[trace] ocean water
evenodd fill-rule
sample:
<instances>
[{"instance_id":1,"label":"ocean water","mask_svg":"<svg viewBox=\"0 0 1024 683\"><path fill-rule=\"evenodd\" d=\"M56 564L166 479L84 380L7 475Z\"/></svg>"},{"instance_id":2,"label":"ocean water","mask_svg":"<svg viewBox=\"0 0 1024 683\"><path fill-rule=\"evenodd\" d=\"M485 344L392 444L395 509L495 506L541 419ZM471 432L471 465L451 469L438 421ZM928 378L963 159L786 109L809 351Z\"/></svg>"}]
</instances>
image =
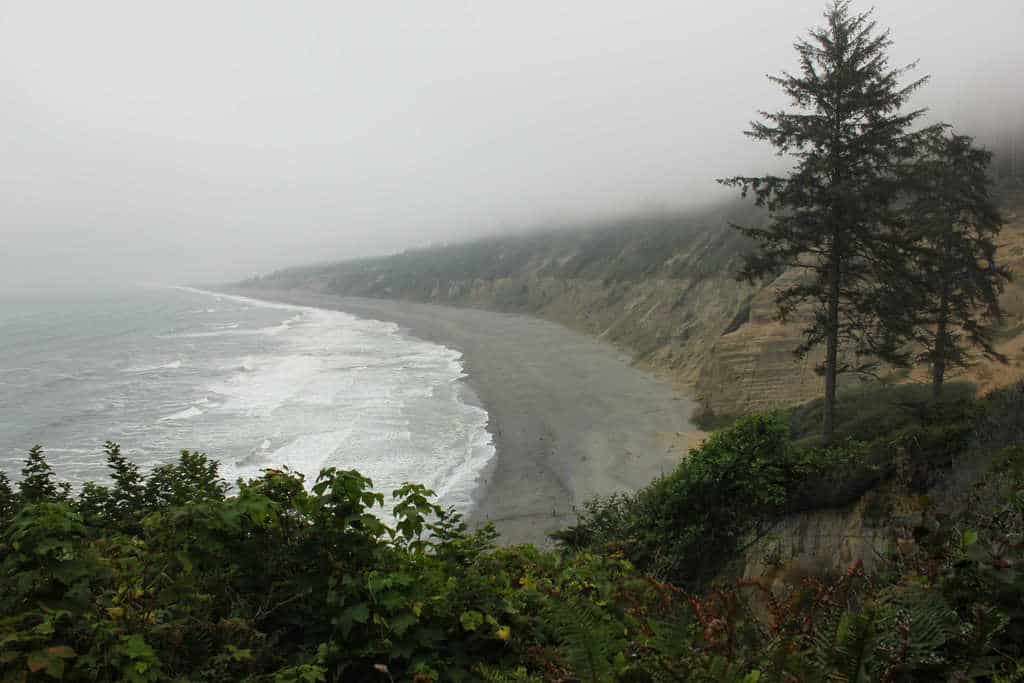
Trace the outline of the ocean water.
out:
<instances>
[{"instance_id":1,"label":"ocean water","mask_svg":"<svg viewBox=\"0 0 1024 683\"><path fill-rule=\"evenodd\" d=\"M442 503L468 512L480 473L494 453L485 413L466 386L459 352L407 336L395 324L362 319L340 312L272 303L187 289L140 288L100 294L0 298L0 468L17 480L25 453L33 444L42 444L59 478L75 484L106 479L102 442L112 439L145 470L176 458L182 448L201 450L220 461L225 479L258 476L262 468L285 466L304 473L310 486L322 467L360 469L386 497L405 480L423 483L437 492Z\"/></svg>"}]
</instances>

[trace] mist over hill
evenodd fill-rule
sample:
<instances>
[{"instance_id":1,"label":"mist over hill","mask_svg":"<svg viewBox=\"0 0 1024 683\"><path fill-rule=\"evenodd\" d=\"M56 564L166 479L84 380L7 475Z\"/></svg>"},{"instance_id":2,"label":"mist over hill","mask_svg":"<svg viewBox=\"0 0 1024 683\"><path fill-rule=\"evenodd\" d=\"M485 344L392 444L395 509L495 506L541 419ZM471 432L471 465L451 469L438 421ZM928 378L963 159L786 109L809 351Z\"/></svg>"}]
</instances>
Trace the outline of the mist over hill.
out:
<instances>
[{"instance_id":1,"label":"mist over hill","mask_svg":"<svg viewBox=\"0 0 1024 683\"><path fill-rule=\"evenodd\" d=\"M389 257L285 269L240 283L243 288L255 290L301 289L343 296L378 297L533 314L555 320L632 350L638 361L666 370L683 379L694 380L702 352L741 312L754 290L735 281L732 275L739 258L751 245L728 224L763 220L763 213L748 203L735 201L692 212L652 212L601 222L406 251Z\"/></svg>"},{"instance_id":2,"label":"mist over hill","mask_svg":"<svg viewBox=\"0 0 1024 683\"><path fill-rule=\"evenodd\" d=\"M295 289L338 296L384 298L530 314L553 320L608 341L630 352L637 364L665 374L696 392L707 412L728 414L798 403L816 395L819 380L814 372L818 357L796 358L791 351L799 344L800 319L783 325L777 322L772 280L753 285L736 281L738 264L754 245L730 225L755 226L766 220L766 213L751 202L737 199L694 210L662 210L404 251L390 256L286 268L235 285L255 295ZM1024 172L1018 150L1024 149L1024 131L1019 135L1006 135L996 152L992 170L1007 223L1000 242L1000 259L1019 275L1024 275L1024 222ZM1024 323L1024 290L1018 277L1002 296L1007 318L1002 343L1015 364L1009 374L981 361L968 375L988 388L1021 374L1020 326Z\"/></svg>"}]
</instances>

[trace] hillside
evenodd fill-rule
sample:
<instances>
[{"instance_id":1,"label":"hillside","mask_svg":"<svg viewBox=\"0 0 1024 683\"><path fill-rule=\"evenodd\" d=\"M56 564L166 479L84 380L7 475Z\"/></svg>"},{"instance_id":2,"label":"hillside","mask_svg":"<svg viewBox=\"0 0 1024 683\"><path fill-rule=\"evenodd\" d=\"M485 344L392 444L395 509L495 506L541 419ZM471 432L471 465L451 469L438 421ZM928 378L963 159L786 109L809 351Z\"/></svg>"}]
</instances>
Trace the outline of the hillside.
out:
<instances>
[{"instance_id":1,"label":"hillside","mask_svg":"<svg viewBox=\"0 0 1024 683\"><path fill-rule=\"evenodd\" d=\"M760 212L738 201L700 212L648 214L582 227L573 227L415 250L388 257L288 269L244 283L244 288L302 289L347 296L378 297L524 313L554 320L611 342L632 352L637 362L668 373L681 382L693 385L715 340L741 314L755 289L735 282L732 274L747 243L727 224L760 220Z\"/></svg>"},{"instance_id":2,"label":"hillside","mask_svg":"<svg viewBox=\"0 0 1024 683\"><path fill-rule=\"evenodd\" d=\"M820 380L813 370L822 356L813 354L802 360L794 359L792 352L799 342L800 320L782 324L776 319L773 298L774 286L770 283L755 293L749 305L749 316L744 324L720 336L709 351L698 376L696 390L705 409L715 414L731 415L783 405L794 405L820 395ZM1015 276L1002 295L1001 302L1006 318L997 347L1009 360L1008 367L991 360L979 359L968 369L952 373L950 377L968 380L976 384L982 392L1010 385L1024 374L1024 193L1018 190L1003 192L1001 202L1006 223L998 240L997 260L1011 269ZM917 368L908 376L899 375L895 379L928 381L926 368ZM792 275L784 273L779 280Z\"/></svg>"},{"instance_id":3,"label":"hillside","mask_svg":"<svg viewBox=\"0 0 1024 683\"><path fill-rule=\"evenodd\" d=\"M393 256L287 269L242 283L246 290L306 290L337 295L396 299L530 314L553 320L608 341L631 353L637 364L671 377L675 382L694 391L706 415L728 415L803 402L819 394L819 380L814 371L818 358L796 359L792 353L799 336L799 320L784 325L775 319L774 282L755 287L735 281L734 272L750 243L729 227L730 223L752 224L765 219L763 213L738 200L698 212L649 214L596 224L407 251ZM1024 285L1018 277L1002 296L1007 319L999 349L1011 358L1011 370L984 361L959 376L977 382L983 390L1007 385L1024 373ZM1000 258L1016 272L1024 276L1024 191L1004 190L1002 202L1007 223L1000 240Z\"/></svg>"}]
</instances>

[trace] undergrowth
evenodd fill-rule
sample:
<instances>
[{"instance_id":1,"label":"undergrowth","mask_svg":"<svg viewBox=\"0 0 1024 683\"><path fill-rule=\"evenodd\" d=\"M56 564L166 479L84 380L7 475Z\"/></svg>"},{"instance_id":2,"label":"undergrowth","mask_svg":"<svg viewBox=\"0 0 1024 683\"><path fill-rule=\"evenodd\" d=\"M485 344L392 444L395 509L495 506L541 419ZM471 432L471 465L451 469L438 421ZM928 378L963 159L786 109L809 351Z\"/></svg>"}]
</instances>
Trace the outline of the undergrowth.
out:
<instances>
[{"instance_id":1,"label":"undergrowth","mask_svg":"<svg viewBox=\"0 0 1024 683\"><path fill-rule=\"evenodd\" d=\"M41 449L32 449L17 484L0 475L0 676L3 680L262 681L851 681L1020 680L1024 672L1024 447L1018 444L1024 394L1018 388L947 411L922 412L891 431L825 451L798 441L787 415L753 415L714 435L673 473L636 495L615 497L592 504L578 526L561 534L565 548L497 547L492 527L470 530L457 513L440 508L424 487L410 483L392 492L393 527L374 514L386 501L359 472L326 469L311 483L295 472L272 470L229 489L213 459L186 450L177 461L145 475L112 444L106 446L112 481L75 492L59 484ZM968 499L956 508L933 502L916 517L905 538L871 573L857 563L836 578L810 577L782 586L726 578L719 573L745 534L808 503L801 490L873 468L885 442L895 466L883 469L885 480L932 491L927 481L984 454L986 473L960 492ZM915 480L915 459L930 474Z\"/></svg>"}]
</instances>

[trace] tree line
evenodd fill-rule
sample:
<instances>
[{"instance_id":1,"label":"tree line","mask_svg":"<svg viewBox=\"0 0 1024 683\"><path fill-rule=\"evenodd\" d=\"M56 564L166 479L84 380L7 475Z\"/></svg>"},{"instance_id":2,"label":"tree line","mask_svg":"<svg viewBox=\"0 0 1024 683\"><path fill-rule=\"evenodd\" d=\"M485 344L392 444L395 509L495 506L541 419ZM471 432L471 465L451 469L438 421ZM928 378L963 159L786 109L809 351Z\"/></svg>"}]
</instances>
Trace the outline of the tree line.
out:
<instances>
[{"instance_id":1,"label":"tree line","mask_svg":"<svg viewBox=\"0 0 1024 683\"><path fill-rule=\"evenodd\" d=\"M995 347L993 333L1003 318L998 299L1011 274L995 260L995 240L1004 222L994 200L989 174L992 154L944 122L916 128L928 110L907 108L912 96L928 82L928 76L902 82L916 64L893 68L889 64L890 32L880 29L871 11L855 13L848 0L836 0L824 12L825 23L795 42L799 71L768 77L790 98L790 109L762 113L745 134L796 160L787 175L736 176L719 180L769 210L770 220L765 227L734 226L760 246L747 258L738 277L750 281L771 280L787 269L800 275L792 282L780 285L775 294L780 317L785 320L798 311L810 311L798 355L823 345L826 351L820 370L825 382L823 437L826 444L834 438L837 380L844 372L871 373L882 363L904 368L916 362L930 366L934 398L939 399L948 370L968 363L972 350L1005 362Z\"/></svg>"}]
</instances>

